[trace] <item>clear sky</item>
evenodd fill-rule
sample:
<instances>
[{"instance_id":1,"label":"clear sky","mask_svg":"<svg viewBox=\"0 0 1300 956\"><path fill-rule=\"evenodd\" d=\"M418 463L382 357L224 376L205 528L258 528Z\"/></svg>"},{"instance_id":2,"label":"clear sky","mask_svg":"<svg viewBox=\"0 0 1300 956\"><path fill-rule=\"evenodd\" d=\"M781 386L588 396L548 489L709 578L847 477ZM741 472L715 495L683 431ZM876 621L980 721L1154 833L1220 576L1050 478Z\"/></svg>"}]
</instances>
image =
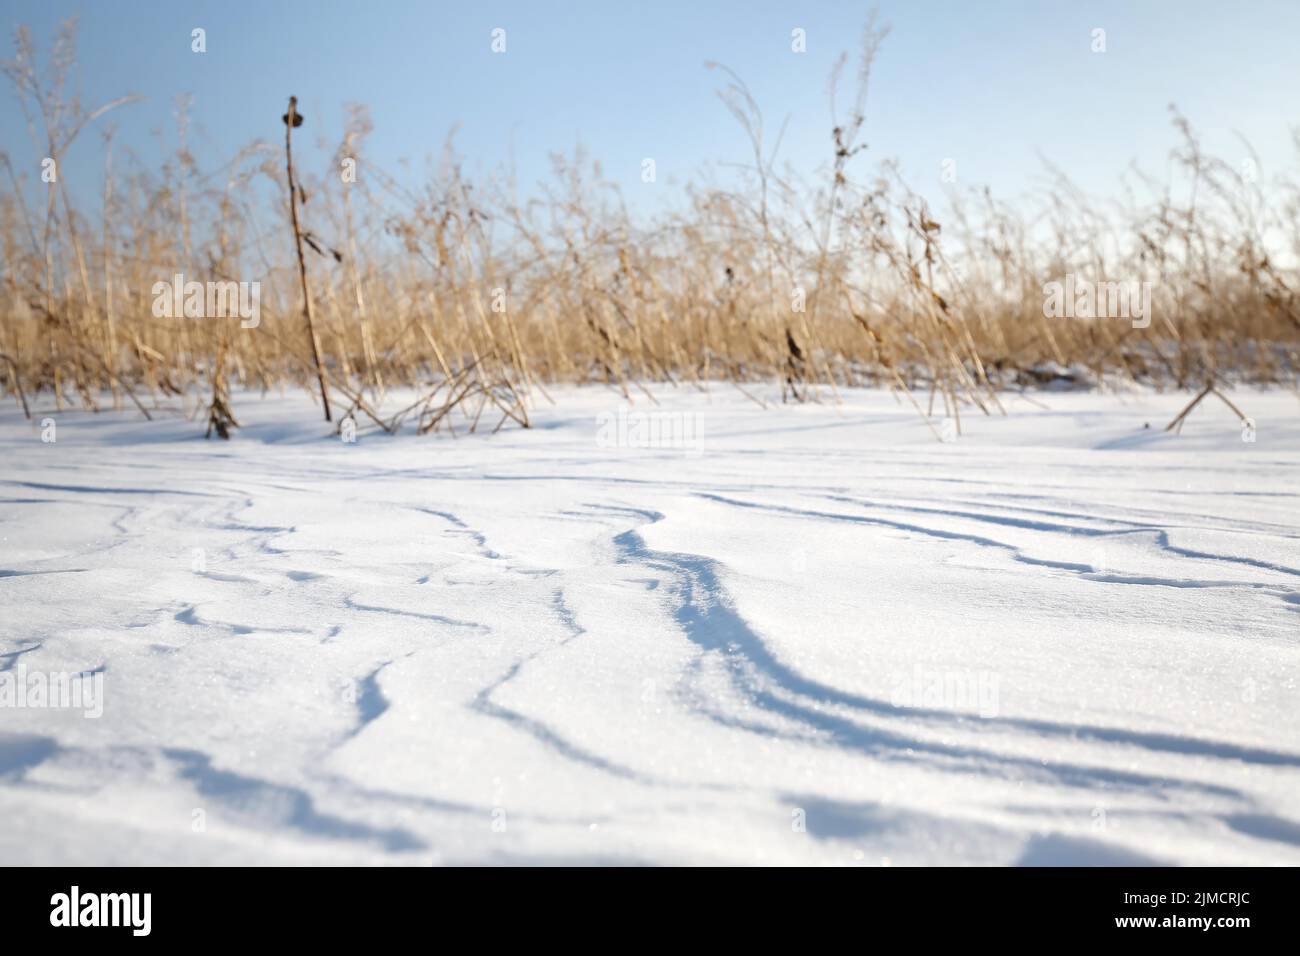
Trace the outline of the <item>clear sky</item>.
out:
<instances>
[{"instance_id":1,"label":"clear sky","mask_svg":"<svg viewBox=\"0 0 1300 956\"><path fill-rule=\"evenodd\" d=\"M310 146L323 136L331 152L341 133L347 102L367 103L376 122L368 153L392 172L407 158L417 171L454 125L471 173L513 161L523 188L546 174L549 154L583 144L638 206L713 163L747 159L744 135L713 94L723 80L703 62L720 60L745 78L774 129L790 117L781 157L807 172L829 157L826 76L840 51L854 53L870 4L749 0L457 3L409 0L252 2L2 0L6 34L21 22L31 26L44 52L60 19L80 13L79 82L87 106L131 92L147 98L112 114L119 144L149 166L175 138L174 98L192 93L192 145L203 170L217 166L254 137L278 142L287 94L295 93L307 118L303 163L319 173L323 160ZM1110 192L1130 160L1162 175L1173 138L1166 107L1172 100L1205 135L1207 147L1229 158L1246 156L1233 131L1251 140L1263 156L1265 177L1296 160L1288 129L1300 123L1300 2L1165 0L1102 2L916 0L879 3L881 18L893 26L874 73L865 138L874 159L897 158L909 182L938 193L942 160L954 158L960 183L989 183L1000 196L1016 196L1040 180L1040 153L1092 191ZM34 177L39 165L11 91L0 93L0 147ZM91 132L67 162L68 175L97 185L102 159L100 136ZM641 183L641 160L656 159L658 183ZM207 53L191 53L191 29L205 28ZM791 30L806 30L807 53L791 52ZM491 30L506 29L506 53L491 52ZM1106 53L1091 52L1093 28L1106 30Z\"/></svg>"}]
</instances>

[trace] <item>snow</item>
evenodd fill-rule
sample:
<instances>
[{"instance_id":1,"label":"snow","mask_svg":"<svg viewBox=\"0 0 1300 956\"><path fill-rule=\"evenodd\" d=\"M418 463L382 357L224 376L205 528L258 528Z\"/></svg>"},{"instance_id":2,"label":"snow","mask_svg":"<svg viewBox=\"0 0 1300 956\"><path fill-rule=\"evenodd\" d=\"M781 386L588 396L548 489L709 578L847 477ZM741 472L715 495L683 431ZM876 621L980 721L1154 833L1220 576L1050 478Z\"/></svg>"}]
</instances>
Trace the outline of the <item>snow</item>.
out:
<instances>
[{"instance_id":1,"label":"snow","mask_svg":"<svg viewBox=\"0 0 1300 956\"><path fill-rule=\"evenodd\" d=\"M535 429L460 436L332 436L307 396L235 397L243 427L231 442L205 441L196 422L105 414L0 411L0 676L101 674L103 716L73 707L0 706L0 861L19 864L284 863L1300 864L1300 401L1287 391L1233 393L1258 426L1251 442L1227 407L1209 397L1175 437L1161 430L1190 396L1080 392L1004 396L1007 416L964 412L960 438L938 443L907 402L881 391L844 391L841 403L762 407L721 384L708 392L661 387L631 407L603 388L553 389L554 405L538 398ZM43 417L56 418L55 442L41 441ZM651 432L667 447L628 447Z\"/></svg>"}]
</instances>

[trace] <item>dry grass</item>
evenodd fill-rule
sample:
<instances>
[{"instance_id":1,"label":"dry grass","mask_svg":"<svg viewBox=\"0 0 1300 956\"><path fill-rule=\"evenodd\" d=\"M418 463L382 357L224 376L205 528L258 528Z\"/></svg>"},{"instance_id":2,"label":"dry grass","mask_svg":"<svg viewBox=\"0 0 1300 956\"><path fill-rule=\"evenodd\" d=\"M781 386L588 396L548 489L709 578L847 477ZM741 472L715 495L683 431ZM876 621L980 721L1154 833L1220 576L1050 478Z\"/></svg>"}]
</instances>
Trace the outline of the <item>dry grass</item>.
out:
<instances>
[{"instance_id":1,"label":"dry grass","mask_svg":"<svg viewBox=\"0 0 1300 956\"><path fill-rule=\"evenodd\" d=\"M544 196L519 202L510 183L468 183L450 146L429 182L413 188L366 161L368 119L356 108L331 168L287 186L283 149L252 143L221 168L202 170L185 147L185 103L177 107L181 148L160 171L117 172L111 135L105 137L105 189L94 219L77 211L62 178L48 185L45 209L30 207L17 170L38 168L41 156L0 157L8 182L0 203L0 387L23 404L48 391L57 407L136 406L142 413L177 401L223 436L236 425L230 384L269 391L291 383L329 395L359 422L392 430L413 419L420 431L529 422L528 404L551 382L604 382L630 398L652 396L647 385L780 382L786 400L833 399L838 387L880 383L901 390L926 417L1000 411L999 392L1066 374L1099 382L1131 380L1197 390L1217 380L1293 384L1300 366L1300 187L1292 180L1263 187L1228 163L1203 154L1191 126L1178 114L1177 187L1151 181L1119 202L1097 202L1060 177L1036 208L1000 203L983 190L965 191L940 217L886 165L862 179L867 81L883 32L868 25L848 114L836 120L822 182L803 183L775 167L775 141L742 81L723 67L721 97L752 142L752 160L732 189L689 187L687 211L638 222L585 156L558 160ZM73 25L66 27L44 68L24 31L6 71L28 110L35 151L59 160L78 135L123 100L89 111L63 93L74 60ZM1154 322L1143 330L1122 319L1045 319L1043 284L1066 276L1152 283ZM177 273L188 279L261 282L261 324L245 330L236 319L156 318L152 286ZM386 393L398 387L415 387L422 398L396 415L380 415ZM356 183L343 183L338 171L346 158L357 160Z\"/></svg>"}]
</instances>

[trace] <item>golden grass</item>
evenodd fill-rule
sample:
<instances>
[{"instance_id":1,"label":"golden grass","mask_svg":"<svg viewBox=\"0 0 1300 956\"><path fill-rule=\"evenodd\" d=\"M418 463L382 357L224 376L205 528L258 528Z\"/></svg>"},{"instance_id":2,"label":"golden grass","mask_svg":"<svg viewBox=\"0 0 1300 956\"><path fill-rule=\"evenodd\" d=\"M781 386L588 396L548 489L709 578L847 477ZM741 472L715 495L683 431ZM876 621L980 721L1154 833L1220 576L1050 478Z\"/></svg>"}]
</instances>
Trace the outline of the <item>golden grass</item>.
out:
<instances>
[{"instance_id":1,"label":"golden grass","mask_svg":"<svg viewBox=\"0 0 1300 956\"><path fill-rule=\"evenodd\" d=\"M47 186L45 209L30 208L16 168L36 169L41 157L0 157L9 181L0 202L3 305L0 314L0 388L22 402L49 391L56 406L155 408L175 397L223 437L236 424L229 386L268 390L294 384L327 394L359 421L394 430L414 415L420 431L493 422L529 425L529 402L551 382L605 382L627 396L650 395L648 384L779 383L786 400L833 399L837 387L881 384L903 391L925 417L999 411L1001 390L1040 383L1059 369L1083 370L1094 382L1132 380L1195 390L1224 379L1294 385L1300 344L1300 189L1292 179L1263 188L1244 171L1202 152L1191 126L1174 112L1182 143L1174 156L1180 188L1147 181L1144 196L1103 203L1083 195L1061 175L1037 208L1000 203L980 189L957 195L942 219L887 165L860 179L867 82L884 31L868 24L850 110L834 125L822 182L803 183L777 170L761 112L741 80L723 67L721 98L751 139L752 159L733 188L689 187L686 211L639 222L584 155L555 160L553 180L542 197L518 202L509 183L469 183L449 145L439 170L415 189L366 161L367 114L355 108L331 168L288 187L283 150L253 143L216 171L203 172L185 147L185 104L178 109L181 148L159 173L115 171L112 136L105 136L105 192L93 219L76 210L62 177ZM28 110L35 142L57 161L88 126L123 100L90 112L62 92L74 61L74 24L66 26L44 71L24 30L6 71ZM1122 319L1046 319L1043 284L1066 276L1152 283L1154 321L1143 330ZM187 279L261 282L261 325L241 329L238 319L156 318L152 287L178 273ZM418 389L419 400L396 415L380 415L386 393L400 386ZM339 177L344 159L356 160L356 182Z\"/></svg>"}]
</instances>

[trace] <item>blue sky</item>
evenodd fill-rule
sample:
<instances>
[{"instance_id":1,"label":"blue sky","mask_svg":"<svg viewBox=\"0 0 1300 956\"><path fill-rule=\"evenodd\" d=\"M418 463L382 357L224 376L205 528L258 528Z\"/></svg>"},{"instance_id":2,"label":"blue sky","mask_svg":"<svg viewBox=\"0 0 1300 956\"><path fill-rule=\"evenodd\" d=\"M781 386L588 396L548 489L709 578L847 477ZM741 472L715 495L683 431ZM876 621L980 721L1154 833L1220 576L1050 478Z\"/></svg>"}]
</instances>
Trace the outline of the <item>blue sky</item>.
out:
<instances>
[{"instance_id":1,"label":"blue sky","mask_svg":"<svg viewBox=\"0 0 1300 956\"><path fill-rule=\"evenodd\" d=\"M491 170L512 160L524 189L547 174L549 153L583 145L638 206L677 192L672 185L717 163L747 158L744 136L714 94L723 79L703 62L724 62L747 80L773 130L789 117L781 158L808 172L829 157L826 75L841 50L854 54L869 5L829 2L546 2L493 3L393 2L64 2L60 0L4 0L6 33L26 22L46 52L57 21L80 14L79 83L87 105L131 92L147 99L111 114L119 145L150 166L175 139L174 98L192 93L192 144L203 170L218 166L254 137L279 142L286 96L295 93L307 118L303 163L318 173L326 156L312 148L320 136L334 149L349 101L368 104L376 126L368 152L392 172L409 159L413 179L453 126L470 172ZM1300 122L1299 83L1300 2L1044 2L916 0L879 4L881 19L893 26L874 73L867 123L868 161L897 158L907 179L927 193L940 193L940 162L953 157L961 184L988 183L999 196L1017 196L1041 181L1040 153L1092 191L1111 192L1130 160L1162 175L1173 138L1166 105L1175 101L1214 149L1231 159L1246 156L1233 131L1251 140L1263 157L1265 177L1296 161L1287 128ZM13 94L0 92L0 147L34 177L40 158L29 142ZM102 162L101 138L93 132L84 136L64 171L96 195ZM207 53L190 52L190 30L206 29ZM656 159L658 183L641 183L642 158ZM491 30L506 29L507 53L490 51ZM807 53L791 52L791 29L806 30ZM1090 52L1092 29L1106 29L1106 53Z\"/></svg>"}]
</instances>

